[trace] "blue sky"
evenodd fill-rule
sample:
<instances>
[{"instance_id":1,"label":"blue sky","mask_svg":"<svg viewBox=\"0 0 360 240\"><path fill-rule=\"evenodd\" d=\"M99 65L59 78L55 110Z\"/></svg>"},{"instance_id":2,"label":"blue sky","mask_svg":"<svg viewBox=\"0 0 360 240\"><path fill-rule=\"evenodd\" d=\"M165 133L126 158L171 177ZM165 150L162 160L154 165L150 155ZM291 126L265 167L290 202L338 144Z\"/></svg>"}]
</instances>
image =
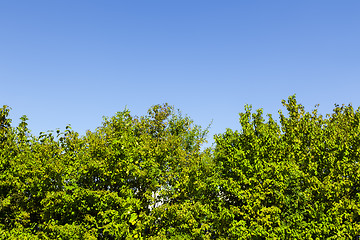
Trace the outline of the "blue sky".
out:
<instances>
[{"instance_id":1,"label":"blue sky","mask_svg":"<svg viewBox=\"0 0 360 240\"><path fill-rule=\"evenodd\" d=\"M167 102L191 117L196 123L205 127L213 120L209 136L210 144L213 134L224 132L226 128L239 129L238 116L245 104L252 104L254 109L263 108L265 113L275 114L282 108L281 100L296 93L298 101L310 111L315 104L320 104L320 113L330 113L335 103L342 104L352 103L356 109L360 104L360 1L307 0L303 1L211 1L162 1L158 0L150 1L52 1L0 1L0 104L12 107L11 116L16 124L20 116L26 114L29 118L29 126L33 134L58 128L63 129L70 123L73 129L82 134L101 125L102 116L111 116L127 107L134 115L144 115L150 106Z\"/></svg>"}]
</instances>

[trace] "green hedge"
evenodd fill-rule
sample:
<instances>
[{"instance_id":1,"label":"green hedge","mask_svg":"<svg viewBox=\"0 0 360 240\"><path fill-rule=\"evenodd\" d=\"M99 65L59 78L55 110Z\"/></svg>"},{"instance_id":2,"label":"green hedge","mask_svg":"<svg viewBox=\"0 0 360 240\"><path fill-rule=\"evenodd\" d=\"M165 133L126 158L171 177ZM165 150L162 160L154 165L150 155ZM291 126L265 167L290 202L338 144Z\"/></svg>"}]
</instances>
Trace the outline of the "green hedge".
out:
<instances>
[{"instance_id":1,"label":"green hedge","mask_svg":"<svg viewBox=\"0 0 360 240\"><path fill-rule=\"evenodd\" d=\"M282 103L287 111L276 121L268 114L265 120L261 109L252 113L250 105L240 115L240 132L229 129L224 133L214 136L215 143L212 148L201 150L207 132L166 104L150 108L147 115L140 117L132 116L128 110L117 113L114 117L106 118L99 128L82 136L67 127L65 132L55 131L33 136L28 129L25 115L17 127L13 127L8 117L9 107L0 108L0 239L350 239L360 234L360 172L359 168L360 150L360 110L354 110L352 106L336 106L332 114L324 117L315 110L309 114L292 96Z\"/></svg>"}]
</instances>

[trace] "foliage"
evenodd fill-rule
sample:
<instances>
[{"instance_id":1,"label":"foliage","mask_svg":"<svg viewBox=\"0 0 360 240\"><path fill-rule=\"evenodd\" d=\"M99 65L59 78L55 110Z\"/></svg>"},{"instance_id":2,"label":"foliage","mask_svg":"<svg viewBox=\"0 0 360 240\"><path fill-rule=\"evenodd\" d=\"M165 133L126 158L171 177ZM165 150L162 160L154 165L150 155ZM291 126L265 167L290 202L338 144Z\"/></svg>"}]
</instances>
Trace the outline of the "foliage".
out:
<instances>
[{"instance_id":1,"label":"foliage","mask_svg":"<svg viewBox=\"0 0 360 240\"><path fill-rule=\"evenodd\" d=\"M0 219L0 235L13 238L66 239L132 239L174 237L180 235L189 239L201 235L205 226L201 225L202 218L207 212L195 199L204 197L196 191L202 186L197 182L201 176L202 160L207 154L199 152L206 133L197 126L187 117L183 117L167 105L157 105L149 110L148 115L140 118L131 116L127 109L111 118L105 118L103 125L94 132L89 132L82 138L68 126L64 133L56 132L41 133L39 137L31 136L28 132L25 115L17 128L12 128L8 117L9 109L5 106L1 111L1 133ZM177 221L169 220L175 213Z\"/></svg>"},{"instance_id":2,"label":"foliage","mask_svg":"<svg viewBox=\"0 0 360 240\"><path fill-rule=\"evenodd\" d=\"M250 105L245 107L245 112L240 114L241 132L228 129L224 134L216 136L215 160L219 170L219 184L221 197L219 235L234 239L266 239L271 238L290 239L350 239L359 234L360 226L360 205L359 201L360 193L359 177L360 137L360 110L354 111L352 106L336 106L333 113L325 118L317 113L316 109L311 113L305 112L304 107L296 102L295 96L290 96L288 101L283 103L289 113L287 117L280 111L280 124L276 123L270 114L266 123L263 117L261 109L252 114Z\"/></svg>"},{"instance_id":3,"label":"foliage","mask_svg":"<svg viewBox=\"0 0 360 240\"><path fill-rule=\"evenodd\" d=\"M93 132L88 131L85 136L80 136L68 126L64 132L58 130L33 136L27 126L27 117L23 116L19 125L14 128L8 116L10 109L5 105L0 111L0 239L324 239L346 239L355 237L360 232L360 181L359 177L360 137L360 110L354 110L352 106L336 106L333 113L324 117L315 110L310 113L291 96L283 104L288 113L279 112L280 118L278 123L269 114L265 120L261 109L254 112L246 104L244 113L240 113L240 132L228 129L223 134L215 135L215 147L201 150L207 132L166 104L152 106L146 116L138 117L131 115L127 109L109 118L104 118L103 124Z\"/></svg>"}]
</instances>

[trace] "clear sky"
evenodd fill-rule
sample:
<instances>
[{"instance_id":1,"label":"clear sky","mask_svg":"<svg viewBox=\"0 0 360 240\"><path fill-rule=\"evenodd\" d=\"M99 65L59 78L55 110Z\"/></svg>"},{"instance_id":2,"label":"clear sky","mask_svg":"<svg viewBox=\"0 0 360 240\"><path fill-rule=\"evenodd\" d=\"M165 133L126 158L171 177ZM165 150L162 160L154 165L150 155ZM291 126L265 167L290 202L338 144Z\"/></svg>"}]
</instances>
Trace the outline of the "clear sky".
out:
<instances>
[{"instance_id":1,"label":"clear sky","mask_svg":"<svg viewBox=\"0 0 360 240\"><path fill-rule=\"evenodd\" d=\"M352 103L356 109L360 104L360 0L317 0L291 1L287 0L261 1L256 0L246 1L183 0L121 1L65 0L60 1L20 0L16 1L0 1L0 104L12 107L11 116L17 124L19 116L26 114L29 118L29 126L33 134L58 128L63 129L70 123L73 129L82 134L101 125L102 116L111 116L127 107L135 115L144 115L150 106L167 102L192 118L196 123L205 127L213 120L209 136L210 144L213 134L224 132L226 128L239 129L238 116L245 104L252 104L254 109L263 108L265 113L275 114L282 108L281 100L296 93L298 101L310 111L315 104L320 104L319 112L330 113L335 103L342 104Z\"/></svg>"}]
</instances>

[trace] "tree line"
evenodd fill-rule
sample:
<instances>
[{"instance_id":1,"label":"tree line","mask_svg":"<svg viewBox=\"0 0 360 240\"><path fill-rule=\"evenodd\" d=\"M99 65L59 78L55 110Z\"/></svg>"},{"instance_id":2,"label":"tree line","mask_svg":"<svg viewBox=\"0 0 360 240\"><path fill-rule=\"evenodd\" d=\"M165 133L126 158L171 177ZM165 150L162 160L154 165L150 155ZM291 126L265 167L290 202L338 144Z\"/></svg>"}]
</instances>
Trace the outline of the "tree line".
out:
<instances>
[{"instance_id":1,"label":"tree line","mask_svg":"<svg viewBox=\"0 0 360 240\"><path fill-rule=\"evenodd\" d=\"M240 130L227 129L225 133L214 135L215 144L202 151L206 138L207 130L197 125L188 117L166 104L152 106L144 117L134 116L126 109L112 117L105 118L100 127L81 136L67 125L65 132L56 131L32 135L27 125L27 117L23 116L18 126L13 126L9 115L10 107L0 108L0 239L351 239L360 234L360 107L356 110L350 105L335 105L332 113L325 116L319 114L316 109L308 113L293 95L282 102L286 112L279 111L279 119L273 119L271 113L265 116L260 108L254 112L248 104L239 115Z\"/></svg>"}]
</instances>

